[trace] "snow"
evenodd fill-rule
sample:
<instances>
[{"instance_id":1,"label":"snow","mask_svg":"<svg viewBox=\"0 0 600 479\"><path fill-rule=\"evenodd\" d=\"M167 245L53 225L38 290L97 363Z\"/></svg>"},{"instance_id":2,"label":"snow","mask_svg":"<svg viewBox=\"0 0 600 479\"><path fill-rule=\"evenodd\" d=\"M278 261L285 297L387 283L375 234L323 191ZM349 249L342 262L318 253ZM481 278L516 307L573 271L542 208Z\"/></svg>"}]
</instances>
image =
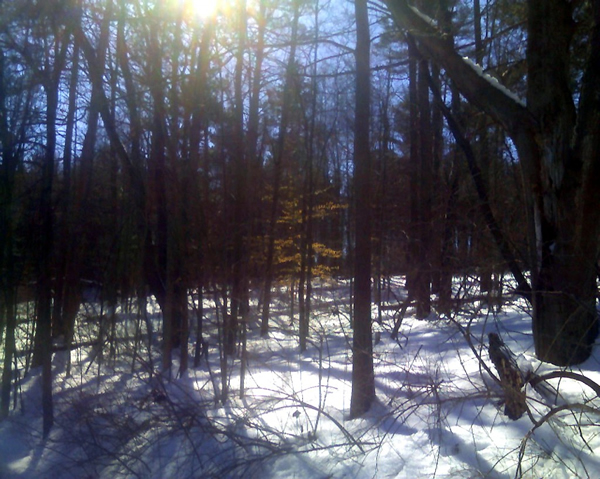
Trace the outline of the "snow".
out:
<instances>
[{"instance_id":1,"label":"snow","mask_svg":"<svg viewBox=\"0 0 600 479\"><path fill-rule=\"evenodd\" d=\"M503 85L494 77L484 72L481 66L473 61L467 57L463 57L463 61L473 69L478 75L484 79L494 87L501 91L502 93L510 98L520 105L526 108L526 102L516 94L507 88Z\"/></svg>"},{"instance_id":2,"label":"snow","mask_svg":"<svg viewBox=\"0 0 600 479\"><path fill-rule=\"evenodd\" d=\"M463 61L477 73L480 77L484 79L494 87L501 91L504 94L520 105L526 108L526 102L515 93L504 86L494 77L484 72L483 68L478 64L467 57L463 57ZM409 8L426 23L431 26L437 28L436 22L430 17L422 12L418 8L409 5Z\"/></svg>"},{"instance_id":3,"label":"snow","mask_svg":"<svg viewBox=\"0 0 600 479\"><path fill-rule=\"evenodd\" d=\"M432 18L425 14L415 7L409 5L408 7L417 15L424 21L428 24L433 27L437 27L436 23Z\"/></svg>"},{"instance_id":4,"label":"snow","mask_svg":"<svg viewBox=\"0 0 600 479\"><path fill-rule=\"evenodd\" d=\"M178 378L177 353L170 378L154 374L159 366L159 338L154 337L151 355L146 349L147 337L135 349L132 341L119 341L116 358L106 352L100 366L91 348L71 352L72 376L65 376L66 352L54 353L55 424L48 439L41 439L41 371L33 369L19 381L19 405L0 426L0 479L43 477L62 478L360 478L430 478L479 477L498 478L527 477L597 477L600 472L598 414L593 411L600 403L588 387L566 378L548 381L561 394L555 405L528 386L528 405L532 414L513 422L503 415L502 395L475 353L494 371L486 351L487 332L496 331L516 355L521 366L541 374L558 369L534 359L527 305L520 299L509 297L500 312L482 302L466 302L457 316L450 318L434 315L418 321L409 307L402 323L398 340L389 338L397 311L385 309L379 342L374 347L377 401L362 419L348 420L351 392L351 364L348 283L328 281L315 284L310 344L305 354L298 351L297 324L289 321L289 295L284 284L274 294L271 338L260 338L257 301L252 302L252 319L248 333L248 359L244 396L240 399L240 358L229 359L229 400L224 404L214 400L222 386L213 301L205 300L207 338L211 346L207 361ZM130 338L145 330L144 321L136 322L137 314L118 310L118 335ZM79 341L97 335L99 306L82 308ZM574 370L600 383L599 354ZM553 406L582 404L580 408L566 408L542 421ZM399 277L391 285L396 298L406 297ZM150 311L154 331L160 331L156 309ZM469 333L472 349L464 334Z\"/></svg>"}]
</instances>

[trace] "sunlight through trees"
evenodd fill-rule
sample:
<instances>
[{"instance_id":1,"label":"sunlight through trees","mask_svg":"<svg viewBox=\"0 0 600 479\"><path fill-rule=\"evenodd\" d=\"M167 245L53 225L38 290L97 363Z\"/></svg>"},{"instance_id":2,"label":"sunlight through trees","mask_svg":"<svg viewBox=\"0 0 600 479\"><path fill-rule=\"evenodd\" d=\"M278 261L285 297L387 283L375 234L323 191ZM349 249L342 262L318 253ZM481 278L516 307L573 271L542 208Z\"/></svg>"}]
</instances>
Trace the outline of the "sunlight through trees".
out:
<instances>
[{"instance_id":1,"label":"sunlight through trees","mask_svg":"<svg viewBox=\"0 0 600 479\"><path fill-rule=\"evenodd\" d=\"M346 338L352 390L347 416L362 418L380 396L373 351L383 332L399 342L405 315L429 322L454 321L466 302L481 302L496 312L508 300L522 298L537 361L572 368L593 358L598 334L598 260L600 253L600 130L600 0L473 1L339 0L0 0L0 417L9 419L19 402L19 384L27 374L40 370L39 410L43 437L52 437L56 404L57 353L66 351L64 375L86 354L99 373L117 363L123 350L133 350L131 370L174 383L209 367L212 399L219 408L246 397L252 373L256 333L267 344L281 339L282 330L296 342L299 369L318 356L320 369L326 361L326 336L319 321L325 307L317 297L324 284L348 284L347 310L333 304L330 308ZM402 277L402 294L390 285Z\"/></svg>"}]
</instances>

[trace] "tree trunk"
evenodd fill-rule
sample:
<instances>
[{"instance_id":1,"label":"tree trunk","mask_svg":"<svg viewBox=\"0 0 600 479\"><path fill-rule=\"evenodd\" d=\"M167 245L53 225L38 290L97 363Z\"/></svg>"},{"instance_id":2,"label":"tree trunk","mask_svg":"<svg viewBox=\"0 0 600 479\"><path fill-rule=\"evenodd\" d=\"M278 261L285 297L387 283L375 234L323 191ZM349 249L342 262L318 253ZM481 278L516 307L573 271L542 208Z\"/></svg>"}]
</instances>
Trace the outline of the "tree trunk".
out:
<instances>
[{"instance_id":1,"label":"tree trunk","mask_svg":"<svg viewBox=\"0 0 600 479\"><path fill-rule=\"evenodd\" d=\"M205 341L203 335L203 326L204 308L203 275L197 284L197 305L194 309L196 314L196 341L194 353L194 361L193 366L197 369L200 365L201 356L203 355L208 356L208 350L207 352L208 345Z\"/></svg>"},{"instance_id":2,"label":"tree trunk","mask_svg":"<svg viewBox=\"0 0 600 479\"><path fill-rule=\"evenodd\" d=\"M527 105L464 60L436 27L430 24L403 0L386 0L396 21L416 38L421 51L443 67L469 102L496 120L507 132L517 149L526 180L535 224L534 235L528 239L535 245L536 255L530 260L531 288L519 279L519 290L533 305L533 330L536 353L540 359L563 366L581 363L590 356L598 331L598 320L595 305L595 269L600 250L600 195L596 192L600 180L600 133L597 127L600 117L600 20L600 0L590 2L592 26L590 33L589 54L584 65L577 108L570 88L575 79L572 74L571 49L574 29L573 4L564 0L529 0L527 15L528 44L527 51Z\"/></svg>"},{"instance_id":3,"label":"tree trunk","mask_svg":"<svg viewBox=\"0 0 600 479\"><path fill-rule=\"evenodd\" d=\"M427 81L429 74L429 65L427 60L421 59L418 63L418 79L417 90L419 118L418 123L419 135L418 174L418 254L416 259L418 264L417 283L415 289L415 297L417 304L416 318L423 319L428 317L431 311L431 242L432 212L433 152L431 140L433 133L432 129L429 96L429 89Z\"/></svg>"},{"instance_id":4,"label":"tree trunk","mask_svg":"<svg viewBox=\"0 0 600 479\"><path fill-rule=\"evenodd\" d=\"M0 48L0 142L2 146L2 162L0 166L0 297L0 345L2 341L2 327L5 326L4 359L0 397L0 419L6 417L9 412L13 368L12 364L14 355L16 351L15 339L16 319L16 282L13 231L14 225L13 212L15 175L18 162L8 123L6 99L8 78L5 74L5 58L4 51Z\"/></svg>"},{"instance_id":5,"label":"tree trunk","mask_svg":"<svg viewBox=\"0 0 600 479\"><path fill-rule=\"evenodd\" d=\"M533 330L536 355L540 359L561 366L580 364L590 356L598 333L596 302L597 289L595 264L581 260L568 253L562 253L562 264L544 267L540 273L533 297Z\"/></svg>"},{"instance_id":6,"label":"tree trunk","mask_svg":"<svg viewBox=\"0 0 600 479\"><path fill-rule=\"evenodd\" d=\"M408 82L409 116L410 120L409 133L409 148L410 167L409 171L410 203L410 223L411 227L408 236L408 270L406 276L406 289L411 297L416 297L416 290L418 282L418 258L419 252L418 241L419 204L418 197L419 193L418 174L419 143L417 81L417 53L413 44L408 41L408 57L409 77Z\"/></svg>"},{"instance_id":7,"label":"tree trunk","mask_svg":"<svg viewBox=\"0 0 600 479\"><path fill-rule=\"evenodd\" d=\"M55 290L53 326L53 336L63 335L65 343L69 345L73 339L76 316L81 303L81 275L89 240L88 231L88 220L92 182L98 132L100 93L96 87L92 87L89 111L86 124L87 128L82 145L79 164L79 173L73 185L67 183L67 173L70 177L70 168L65 167L65 188L68 213L66 223L58 238L57 252L60 260L64 261L64 270L59 270ZM105 14L101 24L97 59L103 72L109 43L109 22L112 15L112 2L107 2ZM75 76L71 81L71 87L75 89L70 95L77 96ZM75 40L75 52L79 53L79 42ZM67 371L70 372L70 356L67 362ZM75 97L71 100L75 109ZM74 57L73 61L78 63L79 59ZM65 162L69 159L69 155L65 155ZM72 144L65 147L71 148Z\"/></svg>"},{"instance_id":8,"label":"tree trunk","mask_svg":"<svg viewBox=\"0 0 600 479\"><path fill-rule=\"evenodd\" d=\"M302 242L301 253L305 267L305 280L306 284L305 295L298 298L304 303L303 312L300 316L300 331L301 349L304 350L308 339L311 314L314 250L314 226L315 178L314 166L315 160L315 134L318 90L317 81L317 68L319 56L318 46L319 42L319 2L317 1L315 7L315 26L314 35L315 43L313 53L313 66L311 86L311 103L309 116L304 108L304 120L306 132L305 140L306 148L306 170L305 185L303 197L303 232L304 236Z\"/></svg>"},{"instance_id":9,"label":"tree trunk","mask_svg":"<svg viewBox=\"0 0 600 479\"><path fill-rule=\"evenodd\" d=\"M56 119L58 100L58 75L53 79L48 78L45 87L47 98L47 105L46 136L47 142L44 161L39 204L39 216L41 220L41 225L39 233L38 252L37 312L36 347L36 353L33 363L42 367L42 395L43 437L47 438L54 422L53 407L52 382L52 327L51 323L52 309L52 274L51 265L53 245L54 215L52 209L52 194L54 178L54 170L56 138Z\"/></svg>"},{"instance_id":10,"label":"tree trunk","mask_svg":"<svg viewBox=\"0 0 600 479\"><path fill-rule=\"evenodd\" d=\"M152 291L160 304L163 317L163 341L162 362L164 371L170 370L172 355L172 351L179 339L176 333L174 295L172 279L170 272L169 255L170 217L168 211L167 181L166 134L166 119L164 85L164 81L162 69L162 57L164 53L159 38L159 18L158 9L154 13L154 17L150 21L148 56L150 79L150 92L153 101L151 147L149 162L149 172L150 190L153 194L151 202L156 218L153 228L153 237L148 239L148 246L152 245L146 263L147 268L154 271L153 280L150 284Z\"/></svg>"},{"instance_id":11,"label":"tree trunk","mask_svg":"<svg viewBox=\"0 0 600 479\"><path fill-rule=\"evenodd\" d=\"M64 211L63 217L59 224L60 231L57 248L57 266L53 320L56 332L68 336L68 332L64 325L70 321L63 320L66 299L68 295L66 280L70 249L69 241L72 236L72 211L73 207L72 194L72 169L73 139L75 123L78 78L79 74L79 44L75 40L73 48L71 74L69 89L68 110L65 129L65 144L63 158L63 170L62 207Z\"/></svg>"},{"instance_id":12,"label":"tree trunk","mask_svg":"<svg viewBox=\"0 0 600 479\"><path fill-rule=\"evenodd\" d=\"M248 265L247 238L250 222L247 214L249 210L247 205L248 191L247 177L248 159L245 151L244 130L244 101L242 89L244 58L246 48L247 26L246 0L238 0L239 9L238 38L234 79L234 110L233 131L235 175L235 194L234 217L233 250L231 312L229 319L225 324L225 350L228 355L234 355L239 331L239 320L245 321L246 317L248 298Z\"/></svg>"},{"instance_id":13,"label":"tree trunk","mask_svg":"<svg viewBox=\"0 0 600 479\"><path fill-rule=\"evenodd\" d=\"M294 66L296 59L297 33L299 14L299 2L295 1L294 6L294 13L291 36L290 53L288 58L285 81L283 92L283 101L276 148L274 163L273 193L268 226L266 267L263 294L263 307L261 325L261 336L268 336L271 296L271 291L274 275L275 234L278 215L282 172L282 162L284 154L286 136L288 125L292 91L292 83L294 79Z\"/></svg>"},{"instance_id":14,"label":"tree trunk","mask_svg":"<svg viewBox=\"0 0 600 479\"><path fill-rule=\"evenodd\" d=\"M386 91L380 106L380 122L379 129L381 133L379 153L379 160L375 174L378 179L377 184L377 191L375 203L377 208L374 217L374 231L373 235L376 240L373 250L375 261L375 277L376 285L377 323L382 325L383 315L383 307L382 309L385 270L384 269L384 247L386 230L388 182L388 161L390 154L391 133L390 129L389 112L389 108L391 93L391 70L387 73L386 84Z\"/></svg>"},{"instance_id":15,"label":"tree trunk","mask_svg":"<svg viewBox=\"0 0 600 479\"><path fill-rule=\"evenodd\" d=\"M46 438L49 434L54 422L52 382L52 297L53 293L52 276L52 266L54 243L54 224L55 220L52 201L54 184L56 143L57 139L57 119L60 79L64 67L68 44L70 39L70 31L59 31L56 27L52 33L55 39L53 52L49 56L53 57L54 61L52 68L47 71L43 84L46 95L46 141L40 186L40 193L38 211L40 223L36 248L38 262L37 293L37 325L35 341L34 364L42 367L42 397L43 437ZM63 42L58 41L62 36Z\"/></svg>"},{"instance_id":16,"label":"tree trunk","mask_svg":"<svg viewBox=\"0 0 600 479\"><path fill-rule=\"evenodd\" d=\"M370 126L370 38L368 17L367 0L355 0L355 9L357 29L356 66L356 84L355 138L354 142L355 168L354 178L355 186L355 213L356 225L354 315L352 387L350 417L356 418L368 411L375 398L375 389L372 351L371 304L371 185L370 143L369 138Z\"/></svg>"},{"instance_id":17,"label":"tree trunk","mask_svg":"<svg viewBox=\"0 0 600 479\"><path fill-rule=\"evenodd\" d=\"M591 166L586 172L584 164L598 164L598 157L584 158L573 143L573 133L576 129L578 120L570 87L570 48L574 30L571 3L564 1L528 0L528 106L540 125L537 141L539 165L534 184L542 187L541 191L534 191L538 253L537 274L533 273L533 328L536 353L539 358L561 366L581 363L590 356L598 331L596 307L596 261L598 257L598 226L589 231L585 223L598 223L598 212L580 217L590 201L600 207L597 191L595 200L584 196L582 174L591 173L596 166ZM587 108L586 101L599 102L598 42L600 38L600 2L596 1L595 33L591 43L590 68L595 68L595 98L581 98L581 108ZM599 144L596 123L594 127L596 136L588 139Z\"/></svg>"},{"instance_id":18,"label":"tree trunk","mask_svg":"<svg viewBox=\"0 0 600 479\"><path fill-rule=\"evenodd\" d=\"M410 158L411 162L410 179L411 224L410 241L410 273L407 277L407 287L410 295L415 299L417 307L416 317L420 319L426 318L431 310L431 256L430 252L431 238L431 186L433 170L432 166L431 119L429 101L429 90L427 82L428 74L428 62L419 56L417 51L409 37L409 78L410 116Z\"/></svg>"}]
</instances>

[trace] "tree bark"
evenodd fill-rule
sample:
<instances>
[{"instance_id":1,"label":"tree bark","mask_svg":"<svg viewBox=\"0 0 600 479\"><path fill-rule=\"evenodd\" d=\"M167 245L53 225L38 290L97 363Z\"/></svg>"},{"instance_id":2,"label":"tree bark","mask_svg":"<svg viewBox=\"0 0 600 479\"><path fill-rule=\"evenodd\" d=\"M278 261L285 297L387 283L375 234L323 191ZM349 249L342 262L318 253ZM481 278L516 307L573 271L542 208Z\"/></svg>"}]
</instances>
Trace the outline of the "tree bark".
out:
<instances>
[{"instance_id":1,"label":"tree bark","mask_svg":"<svg viewBox=\"0 0 600 479\"><path fill-rule=\"evenodd\" d=\"M542 194L538 193L536 222L539 265L538 274L534 275L533 328L537 355L542 359L560 365L579 364L589 357L598 332L596 305L596 263L598 256L599 228L586 226L598 222L600 214L596 211L588 211L590 207L600 208L600 195L586 197L583 185L590 180L597 163L597 156L586 156L587 151L576 151L572 140L577 127L577 116L570 86L570 48L575 27L572 15L572 3L559 0L551 1L529 0L528 5L528 106L538 121L538 143L540 151L539 175ZM591 51L587 72L598 66L599 29L598 2L594 2L596 10L595 30L592 34ZM596 80L596 86L586 86L596 90L596 96L580 100L598 104L599 85ZM599 144L597 127L595 137L587 135L591 143ZM586 211L590 216L582 216L577 212Z\"/></svg>"},{"instance_id":2,"label":"tree bark","mask_svg":"<svg viewBox=\"0 0 600 479\"><path fill-rule=\"evenodd\" d=\"M504 392L504 401L505 407L504 412L511 420L518 420L527 410L526 396L524 388L525 382L522 374L512 352L506 346L498 334L494 333L489 333L489 342L488 353L498 373L501 385Z\"/></svg>"},{"instance_id":3,"label":"tree bark","mask_svg":"<svg viewBox=\"0 0 600 479\"><path fill-rule=\"evenodd\" d=\"M356 57L356 96L354 153L355 211L356 229L355 266L353 358L352 385L350 416L356 418L368 411L375 398L375 389L372 351L371 282L371 191L370 132L370 39L367 0L355 0L355 11L357 28Z\"/></svg>"}]
</instances>

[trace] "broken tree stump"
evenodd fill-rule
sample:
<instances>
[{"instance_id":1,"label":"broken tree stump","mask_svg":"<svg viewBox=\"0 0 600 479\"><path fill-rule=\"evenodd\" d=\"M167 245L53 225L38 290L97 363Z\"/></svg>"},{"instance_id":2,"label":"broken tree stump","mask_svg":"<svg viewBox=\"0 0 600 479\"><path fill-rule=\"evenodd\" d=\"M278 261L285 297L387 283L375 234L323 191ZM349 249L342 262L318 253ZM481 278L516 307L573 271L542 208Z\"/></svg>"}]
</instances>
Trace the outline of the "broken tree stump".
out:
<instances>
[{"instance_id":1,"label":"broken tree stump","mask_svg":"<svg viewBox=\"0 0 600 479\"><path fill-rule=\"evenodd\" d=\"M527 410L526 397L524 389L525 381L513 354L510 350L504 343L498 334L494 333L489 333L489 346L488 350L490 358L496 368L505 397L504 401L505 407L504 412L510 419L515 420L519 419Z\"/></svg>"}]
</instances>

